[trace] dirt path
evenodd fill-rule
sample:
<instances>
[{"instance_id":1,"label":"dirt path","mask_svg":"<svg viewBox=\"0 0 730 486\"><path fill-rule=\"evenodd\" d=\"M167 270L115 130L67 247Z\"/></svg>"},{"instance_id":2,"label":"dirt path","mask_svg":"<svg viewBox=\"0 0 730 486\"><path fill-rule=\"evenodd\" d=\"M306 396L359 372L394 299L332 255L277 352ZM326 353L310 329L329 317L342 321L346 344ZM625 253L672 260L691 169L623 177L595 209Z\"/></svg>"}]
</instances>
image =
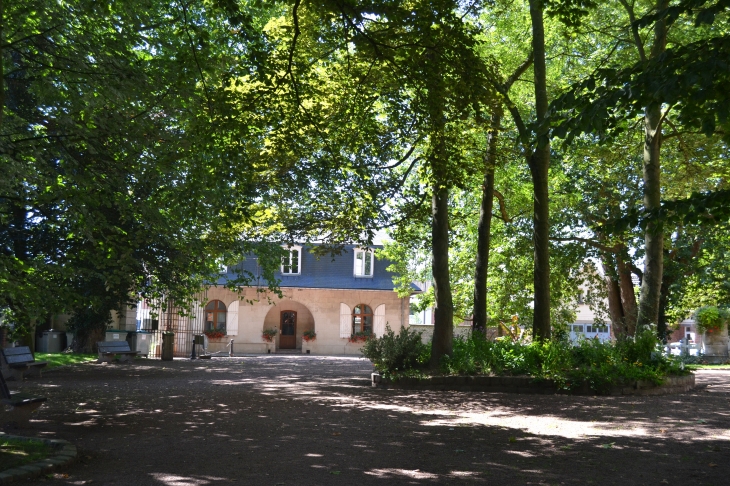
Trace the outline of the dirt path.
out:
<instances>
[{"instance_id":1,"label":"dirt path","mask_svg":"<svg viewBox=\"0 0 730 486\"><path fill-rule=\"evenodd\" d=\"M372 389L368 381L371 365L363 359L264 356L168 362L142 360L130 365L83 365L48 371L43 378L25 381L23 391L45 394L49 399L29 428L12 433L67 439L79 447L81 460L54 477L20 484L213 485L230 483L260 485L428 484L439 483L513 484L730 485L730 372L699 372L696 392L666 397L582 397L494 394L471 392L412 392Z\"/></svg>"}]
</instances>

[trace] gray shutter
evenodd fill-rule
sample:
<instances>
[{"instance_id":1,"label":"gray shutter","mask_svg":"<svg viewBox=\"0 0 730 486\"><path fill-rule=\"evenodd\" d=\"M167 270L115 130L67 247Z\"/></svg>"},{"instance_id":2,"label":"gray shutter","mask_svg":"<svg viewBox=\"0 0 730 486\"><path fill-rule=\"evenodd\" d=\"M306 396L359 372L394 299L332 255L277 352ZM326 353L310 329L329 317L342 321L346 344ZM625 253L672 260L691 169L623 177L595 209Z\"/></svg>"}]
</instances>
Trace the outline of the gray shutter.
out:
<instances>
[{"instance_id":1,"label":"gray shutter","mask_svg":"<svg viewBox=\"0 0 730 486\"><path fill-rule=\"evenodd\" d=\"M237 300L229 304L227 313L226 318L226 334L229 336L237 336L238 332L238 322L239 300Z\"/></svg>"},{"instance_id":2,"label":"gray shutter","mask_svg":"<svg viewBox=\"0 0 730 486\"><path fill-rule=\"evenodd\" d=\"M384 304L380 304L375 310L374 315L374 323L373 332L376 337L382 337L385 333L386 324L385 317L385 308Z\"/></svg>"}]
</instances>

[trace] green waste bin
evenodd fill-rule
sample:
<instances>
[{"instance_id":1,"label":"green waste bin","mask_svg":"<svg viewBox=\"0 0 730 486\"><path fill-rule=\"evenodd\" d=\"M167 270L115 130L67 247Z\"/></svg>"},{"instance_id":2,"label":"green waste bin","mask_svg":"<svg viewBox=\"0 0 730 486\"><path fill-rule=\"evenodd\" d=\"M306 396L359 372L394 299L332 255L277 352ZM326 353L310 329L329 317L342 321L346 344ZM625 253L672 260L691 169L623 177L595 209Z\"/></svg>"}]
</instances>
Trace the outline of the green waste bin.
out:
<instances>
[{"instance_id":1,"label":"green waste bin","mask_svg":"<svg viewBox=\"0 0 730 486\"><path fill-rule=\"evenodd\" d=\"M172 361L174 352L174 333L169 331L162 333L162 342L161 359L167 361Z\"/></svg>"}]
</instances>

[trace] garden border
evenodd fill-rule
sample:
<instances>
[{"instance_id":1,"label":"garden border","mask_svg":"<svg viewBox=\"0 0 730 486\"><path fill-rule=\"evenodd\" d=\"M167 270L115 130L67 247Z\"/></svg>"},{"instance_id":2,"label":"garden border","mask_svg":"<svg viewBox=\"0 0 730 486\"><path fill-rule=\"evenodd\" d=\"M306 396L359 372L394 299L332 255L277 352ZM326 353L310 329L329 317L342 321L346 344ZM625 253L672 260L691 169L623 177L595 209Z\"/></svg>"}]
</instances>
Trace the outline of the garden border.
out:
<instances>
[{"instance_id":1,"label":"garden border","mask_svg":"<svg viewBox=\"0 0 730 486\"><path fill-rule=\"evenodd\" d=\"M560 390L552 380L540 380L527 376L488 376L482 375L436 376L419 378L411 377L405 377L394 381L384 378L377 372L371 375L372 386L380 388L423 390L477 391L501 393L542 394L595 395L599 395L596 391L592 390L587 383L572 390ZM600 395L617 396L627 395L631 396L664 395L682 393L692 390L695 386L695 374L683 375L685 376L666 376L662 384L658 385L646 380L639 380L619 386L613 386Z\"/></svg>"},{"instance_id":2,"label":"garden border","mask_svg":"<svg viewBox=\"0 0 730 486\"><path fill-rule=\"evenodd\" d=\"M4 484L23 479L37 477L54 469L68 465L75 461L78 453L76 446L65 440L59 439L51 439L35 437L18 436L0 433L0 438L11 439L25 441L38 441L43 442L57 449L57 451L52 454L47 458L21 466L3 471L0 471L0 484Z\"/></svg>"}]
</instances>

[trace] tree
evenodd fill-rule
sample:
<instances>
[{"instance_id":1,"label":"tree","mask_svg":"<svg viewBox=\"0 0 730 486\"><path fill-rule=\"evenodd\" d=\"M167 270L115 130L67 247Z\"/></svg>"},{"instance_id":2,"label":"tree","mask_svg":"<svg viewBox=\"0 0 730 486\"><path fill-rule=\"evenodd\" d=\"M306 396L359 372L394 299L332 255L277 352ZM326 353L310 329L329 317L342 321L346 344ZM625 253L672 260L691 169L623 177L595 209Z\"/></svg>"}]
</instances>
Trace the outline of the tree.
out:
<instances>
[{"instance_id":1,"label":"tree","mask_svg":"<svg viewBox=\"0 0 730 486\"><path fill-rule=\"evenodd\" d=\"M663 211L661 149L667 124L671 125L673 133L690 135L701 133L711 136L718 131L716 127L727 124L726 91L722 86L727 81L726 50L727 38L725 29L717 26L716 17L726 12L727 6L722 2L683 2L671 7L667 1L660 0L654 4L638 20L633 5L620 1L629 19L628 27L638 59L617 58L616 66L599 70L554 104L556 110L572 107L574 116L571 121L559 124L554 132L560 136L568 134L568 141L580 132L596 131L606 143L612 141L616 134L626 129L626 122L641 113L644 127L643 148L643 174L644 214L657 215ZM642 219L645 267L643 273L637 322L639 326L659 322L664 250L664 225L662 218L647 217ZM652 27L649 53L642 39L641 29ZM695 17L695 26L676 22L681 16ZM668 34L670 25L676 27ZM673 45L667 48L669 38Z\"/></svg>"}]
</instances>

